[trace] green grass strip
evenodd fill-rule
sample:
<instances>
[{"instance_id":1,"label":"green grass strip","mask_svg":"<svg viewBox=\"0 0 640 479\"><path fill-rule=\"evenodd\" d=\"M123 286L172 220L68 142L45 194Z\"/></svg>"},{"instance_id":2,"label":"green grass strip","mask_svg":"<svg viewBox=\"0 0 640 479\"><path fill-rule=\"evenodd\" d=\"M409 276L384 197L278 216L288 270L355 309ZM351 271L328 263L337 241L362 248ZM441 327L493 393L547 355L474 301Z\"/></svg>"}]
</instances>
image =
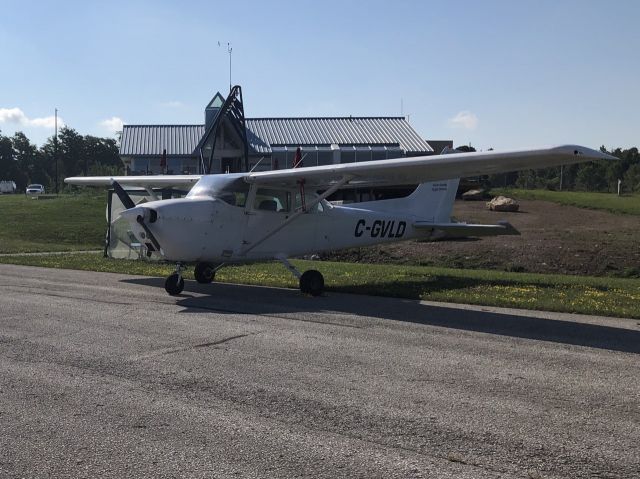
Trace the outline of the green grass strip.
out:
<instances>
[{"instance_id":1,"label":"green grass strip","mask_svg":"<svg viewBox=\"0 0 640 479\"><path fill-rule=\"evenodd\" d=\"M488 270L470 270L417 266L360 264L293 260L299 270L316 269L324 273L327 291L332 291L404 298L540 310L636 318L640 318L640 280L632 279L501 272ZM27 265L154 276L166 276L172 272L172 265L137 261L105 259L101 255L80 253L73 255L23 256L0 257L0 262ZM297 288L297 280L279 263L260 263L247 265L225 267L217 273L216 280L221 282ZM185 276L192 279L192 271L188 271Z\"/></svg>"},{"instance_id":2,"label":"green grass strip","mask_svg":"<svg viewBox=\"0 0 640 479\"><path fill-rule=\"evenodd\" d=\"M102 249L106 230L106 193L100 196L82 195L71 195L49 196L38 199L33 199L24 195L0 195L0 254L27 252L85 250Z\"/></svg>"},{"instance_id":3,"label":"green grass strip","mask_svg":"<svg viewBox=\"0 0 640 479\"><path fill-rule=\"evenodd\" d=\"M618 214L640 215L640 195L626 195L620 196L610 193L579 192L567 191L532 190L505 188L491 189L491 195L503 195L526 200L538 200L547 201L563 205L575 206L582 208L602 210Z\"/></svg>"}]
</instances>

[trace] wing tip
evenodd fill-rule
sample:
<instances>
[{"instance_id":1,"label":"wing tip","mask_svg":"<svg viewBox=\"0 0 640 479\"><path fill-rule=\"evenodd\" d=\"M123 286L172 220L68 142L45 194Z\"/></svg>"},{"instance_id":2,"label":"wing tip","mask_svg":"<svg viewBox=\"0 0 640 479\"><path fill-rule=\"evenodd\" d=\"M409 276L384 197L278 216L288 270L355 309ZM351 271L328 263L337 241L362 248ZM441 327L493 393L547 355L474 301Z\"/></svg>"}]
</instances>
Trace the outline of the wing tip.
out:
<instances>
[{"instance_id":1,"label":"wing tip","mask_svg":"<svg viewBox=\"0 0 640 479\"><path fill-rule=\"evenodd\" d=\"M566 144L552 148L561 153L576 156L581 156L595 160L618 160L618 158L602 151L579 145L575 144Z\"/></svg>"}]
</instances>

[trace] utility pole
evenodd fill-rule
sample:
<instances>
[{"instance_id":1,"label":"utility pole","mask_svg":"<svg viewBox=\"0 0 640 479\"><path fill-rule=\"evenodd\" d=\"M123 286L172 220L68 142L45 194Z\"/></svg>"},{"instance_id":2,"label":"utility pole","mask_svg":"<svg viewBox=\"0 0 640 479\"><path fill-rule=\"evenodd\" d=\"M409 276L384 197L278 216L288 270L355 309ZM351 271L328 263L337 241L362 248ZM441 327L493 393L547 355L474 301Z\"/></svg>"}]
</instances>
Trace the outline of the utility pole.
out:
<instances>
[{"instance_id":1,"label":"utility pole","mask_svg":"<svg viewBox=\"0 0 640 479\"><path fill-rule=\"evenodd\" d=\"M54 122L55 126L54 147L55 172L55 184L56 196L59 192L58 185L58 180L59 176L58 171L58 139L57 116L58 110L59 109L55 108L55 118Z\"/></svg>"},{"instance_id":2,"label":"utility pole","mask_svg":"<svg viewBox=\"0 0 640 479\"><path fill-rule=\"evenodd\" d=\"M227 48L227 52L229 56L229 83L230 89L229 87L229 92L231 92L232 88L232 79L231 75L232 69L232 49L231 44L230 42L226 42ZM218 41L218 46L220 47L222 46L220 41Z\"/></svg>"}]
</instances>

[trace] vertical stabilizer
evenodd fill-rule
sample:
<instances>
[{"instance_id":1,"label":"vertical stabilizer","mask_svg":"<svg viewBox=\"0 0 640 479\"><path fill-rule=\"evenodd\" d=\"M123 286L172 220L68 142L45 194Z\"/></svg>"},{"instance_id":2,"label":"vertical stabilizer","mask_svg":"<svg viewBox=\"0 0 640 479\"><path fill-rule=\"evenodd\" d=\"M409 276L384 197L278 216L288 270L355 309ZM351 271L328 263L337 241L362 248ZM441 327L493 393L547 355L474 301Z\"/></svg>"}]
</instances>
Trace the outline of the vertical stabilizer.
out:
<instances>
[{"instance_id":1,"label":"vertical stabilizer","mask_svg":"<svg viewBox=\"0 0 640 479\"><path fill-rule=\"evenodd\" d=\"M459 179L448 180L424 183L420 184L414 192L408 197L410 210L412 214L421 219L427 221L431 220L436 223L451 221L451 215L459 182Z\"/></svg>"},{"instance_id":2,"label":"vertical stabilizer","mask_svg":"<svg viewBox=\"0 0 640 479\"><path fill-rule=\"evenodd\" d=\"M408 196L403 198L374 201L354 204L353 207L367 209L389 213L400 213L411 216L417 221L436 223L450 223L451 214L459 182L459 178L439 181L423 183L418 186L415 191Z\"/></svg>"}]
</instances>

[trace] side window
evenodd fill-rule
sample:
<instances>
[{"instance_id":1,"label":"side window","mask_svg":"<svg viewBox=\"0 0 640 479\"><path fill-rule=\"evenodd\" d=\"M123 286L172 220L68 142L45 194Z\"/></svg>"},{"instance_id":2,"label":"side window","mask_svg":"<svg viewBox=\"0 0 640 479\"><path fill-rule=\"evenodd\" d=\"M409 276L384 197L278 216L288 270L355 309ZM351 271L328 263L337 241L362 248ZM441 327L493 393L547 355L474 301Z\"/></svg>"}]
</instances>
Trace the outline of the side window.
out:
<instances>
[{"instance_id":1,"label":"side window","mask_svg":"<svg viewBox=\"0 0 640 479\"><path fill-rule=\"evenodd\" d=\"M226 192L223 194L219 194L218 198L233 206L244 207L246 203L247 192L235 192Z\"/></svg>"},{"instance_id":2,"label":"side window","mask_svg":"<svg viewBox=\"0 0 640 479\"><path fill-rule=\"evenodd\" d=\"M297 212L301 207L302 209L301 195L299 192L295 192L295 199L294 208ZM322 202L320 202L313 207L308 209L308 213L319 213L323 212ZM314 194L305 193L305 205L311 204L316 198Z\"/></svg>"},{"instance_id":3,"label":"side window","mask_svg":"<svg viewBox=\"0 0 640 479\"><path fill-rule=\"evenodd\" d=\"M282 212L289 212L291 209L291 193L285 190L265 189L257 189L254 205L254 209L259 210Z\"/></svg>"}]
</instances>

